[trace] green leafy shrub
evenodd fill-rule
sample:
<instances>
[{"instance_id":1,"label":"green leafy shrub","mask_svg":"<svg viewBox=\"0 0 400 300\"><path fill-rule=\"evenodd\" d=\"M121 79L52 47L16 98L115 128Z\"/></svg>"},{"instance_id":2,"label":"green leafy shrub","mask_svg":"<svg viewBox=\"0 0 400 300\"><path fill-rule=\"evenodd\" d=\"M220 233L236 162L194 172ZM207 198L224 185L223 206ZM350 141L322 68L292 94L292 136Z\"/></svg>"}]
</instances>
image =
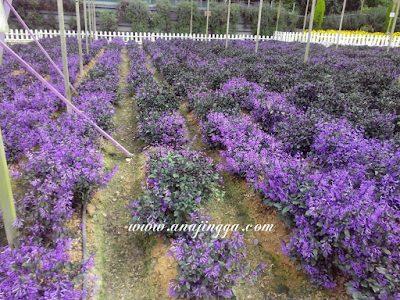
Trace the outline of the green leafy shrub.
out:
<instances>
[{"instance_id":1,"label":"green leafy shrub","mask_svg":"<svg viewBox=\"0 0 400 300\"><path fill-rule=\"evenodd\" d=\"M227 21L228 9L228 5L224 3L212 3L210 8L211 12L211 16L209 19L209 25L212 33L217 34L226 34ZM235 33L235 26L240 18L242 7L238 4L231 4L230 17L230 33Z\"/></svg>"},{"instance_id":2,"label":"green leafy shrub","mask_svg":"<svg viewBox=\"0 0 400 300\"><path fill-rule=\"evenodd\" d=\"M212 160L204 156L203 153L189 150L169 151L164 148L158 148L153 152L149 153L148 159L146 163L146 185L143 185L144 196L140 197L132 202L129 207L133 215L132 224L164 224L167 228L175 224L192 224L191 215L195 213L199 208L200 202L209 201L215 197L223 198L223 193L219 182L221 179L212 164ZM183 234L181 232L170 231L164 230L159 232L154 230L149 230L147 234L158 234L166 238L172 237L176 238Z\"/></svg>"},{"instance_id":3,"label":"green leafy shrub","mask_svg":"<svg viewBox=\"0 0 400 300\"><path fill-rule=\"evenodd\" d=\"M130 3L131 2L125 1L127 0L123 0L119 2L116 7L117 13L117 17L119 21L124 22L130 22L129 18L127 18L128 11Z\"/></svg>"},{"instance_id":4,"label":"green leafy shrub","mask_svg":"<svg viewBox=\"0 0 400 300\"><path fill-rule=\"evenodd\" d=\"M318 0L315 8L314 21L314 25L315 25L317 30L319 30L321 28L323 21L325 10L325 0Z\"/></svg>"},{"instance_id":5,"label":"green leafy shrub","mask_svg":"<svg viewBox=\"0 0 400 300\"><path fill-rule=\"evenodd\" d=\"M175 28L174 31L178 33L190 33L190 26L191 6L191 2L179 2L176 7L176 11L178 23ZM205 21L206 21L204 16L200 14L197 3L193 1L193 14L192 33L205 33Z\"/></svg>"},{"instance_id":6,"label":"green leafy shrub","mask_svg":"<svg viewBox=\"0 0 400 300\"><path fill-rule=\"evenodd\" d=\"M132 2L131 1L127 9L126 15L125 18L130 22L132 22L132 31L135 32L146 32L148 29L149 24L150 20L150 13L147 7L147 3L144 2L140 0L136 0Z\"/></svg>"},{"instance_id":7,"label":"green leafy shrub","mask_svg":"<svg viewBox=\"0 0 400 300\"><path fill-rule=\"evenodd\" d=\"M118 31L118 21L116 13L108 11L104 11L100 13L100 29L103 31Z\"/></svg>"},{"instance_id":8,"label":"green leafy shrub","mask_svg":"<svg viewBox=\"0 0 400 300\"><path fill-rule=\"evenodd\" d=\"M157 11L156 13L152 15L151 23L151 27L154 32L165 32L170 33L172 29L171 12L171 8L172 8L171 4L169 0L158 0L156 3L156 7Z\"/></svg>"},{"instance_id":9,"label":"green leafy shrub","mask_svg":"<svg viewBox=\"0 0 400 300\"><path fill-rule=\"evenodd\" d=\"M276 27L277 16L278 8L275 6L271 8L267 5L264 4L263 6L260 27L260 35L269 36L273 34ZM294 13L288 11L285 7L281 7L280 18L278 29L280 31L294 31L299 18L296 12ZM242 12L242 16L244 21L245 27L251 26L254 35L257 33L257 26L258 18L259 6L251 6L243 8Z\"/></svg>"}]
</instances>

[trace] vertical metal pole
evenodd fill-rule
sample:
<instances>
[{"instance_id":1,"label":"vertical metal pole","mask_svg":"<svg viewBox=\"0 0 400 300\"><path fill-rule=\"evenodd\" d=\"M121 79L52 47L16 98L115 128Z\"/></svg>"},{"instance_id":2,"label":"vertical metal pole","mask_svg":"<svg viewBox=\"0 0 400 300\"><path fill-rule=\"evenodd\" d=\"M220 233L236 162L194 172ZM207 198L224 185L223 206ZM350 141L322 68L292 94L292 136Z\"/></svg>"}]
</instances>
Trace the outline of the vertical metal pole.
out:
<instances>
[{"instance_id":1,"label":"vertical metal pole","mask_svg":"<svg viewBox=\"0 0 400 300\"><path fill-rule=\"evenodd\" d=\"M315 10L316 0L313 0L312 3L311 13L310 18L307 41L306 50L305 52L304 63L306 63L308 59L309 48L310 46L311 37L312 33L313 21Z\"/></svg>"},{"instance_id":2,"label":"vertical metal pole","mask_svg":"<svg viewBox=\"0 0 400 300\"><path fill-rule=\"evenodd\" d=\"M209 11L209 0L207 0L207 11L206 26L206 43L208 40L208 30L209 20L209 16L210 12Z\"/></svg>"},{"instance_id":3,"label":"vertical metal pole","mask_svg":"<svg viewBox=\"0 0 400 300\"><path fill-rule=\"evenodd\" d=\"M387 28L386 35L390 34L389 33L389 30L391 27L393 17L392 19L390 16L389 21L389 23ZM391 13L395 13L394 12L396 5L396 1L394 0L393 1Z\"/></svg>"},{"instance_id":4,"label":"vertical metal pole","mask_svg":"<svg viewBox=\"0 0 400 300\"><path fill-rule=\"evenodd\" d=\"M388 54L390 49L392 38L393 40L393 36L397 21L397 20L399 13L400 4L400 0L398 0L397 3L396 13L394 18L393 25L391 31L391 33L388 46L387 48L387 52Z\"/></svg>"},{"instance_id":5,"label":"vertical metal pole","mask_svg":"<svg viewBox=\"0 0 400 300\"><path fill-rule=\"evenodd\" d=\"M192 31L193 17L193 0L191 0L191 11L190 26L190 35L192 35Z\"/></svg>"},{"instance_id":6,"label":"vertical metal pole","mask_svg":"<svg viewBox=\"0 0 400 300\"><path fill-rule=\"evenodd\" d=\"M81 79L83 76L83 67L82 48L82 43L81 30L80 17L79 4L79 0L75 0L76 6L76 10L77 28L77 35L79 52L80 68L80 73Z\"/></svg>"},{"instance_id":7,"label":"vertical metal pole","mask_svg":"<svg viewBox=\"0 0 400 300\"><path fill-rule=\"evenodd\" d=\"M303 26L303 31L302 29L303 34L304 34L306 23L307 13L308 15L309 0L307 0L307 2L306 6L304 19Z\"/></svg>"},{"instance_id":8,"label":"vertical metal pole","mask_svg":"<svg viewBox=\"0 0 400 300\"><path fill-rule=\"evenodd\" d=\"M277 31L278 31L278 27L280 15L281 7L281 0L279 0L278 12L277 15L276 30Z\"/></svg>"},{"instance_id":9,"label":"vertical metal pole","mask_svg":"<svg viewBox=\"0 0 400 300\"><path fill-rule=\"evenodd\" d=\"M58 9L59 25L60 33L61 45L62 55L63 67L64 77L65 95L65 99L66 97L69 102L71 102L71 94L69 84L69 75L68 68L67 53L66 46L65 33L65 29L63 11L63 1L61 0L57 0ZM72 112L71 108L67 105L67 110L68 112Z\"/></svg>"},{"instance_id":10,"label":"vertical metal pole","mask_svg":"<svg viewBox=\"0 0 400 300\"><path fill-rule=\"evenodd\" d=\"M293 6L292 13L294 13L296 3L294 1Z\"/></svg>"},{"instance_id":11,"label":"vertical metal pole","mask_svg":"<svg viewBox=\"0 0 400 300\"><path fill-rule=\"evenodd\" d=\"M260 28L261 20L262 10L263 0L260 0L259 9L258 22L257 29L256 42L255 51L257 54L258 48L259 38Z\"/></svg>"},{"instance_id":12,"label":"vertical metal pole","mask_svg":"<svg viewBox=\"0 0 400 300\"><path fill-rule=\"evenodd\" d=\"M344 0L344 4L343 5L341 17L339 29L337 38L336 49L338 48L339 41L341 32L342 24L344 16L345 8L346 4L346 0Z\"/></svg>"},{"instance_id":13,"label":"vertical metal pole","mask_svg":"<svg viewBox=\"0 0 400 300\"><path fill-rule=\"evenodd\" d=\"M96 39L96 17L95 4L95 0L91 0L93 1L92 4L93 10L92 8L93 20L93 39Z\"/></svg>"},{"instance_id":14,"label":"vertical metal pole","mask_svg":"<svg viewBox=\"0 0 400 300\"><path fill-rule=\"evenodd\" d=\"M91 8L91 0L87 0L88 2L88 20L89 26L90 38L90 42L91 44L93 39L92 36L92 25Z\"/></svg>"},{"instance_id":15,"label":"vertical metal pole","mask_svg":"<svg viewBox=\"0 0 400 300\"><path fill-rule=\"evenodd\" d=\"M231 0L229 0L228 4L228 8L227 23L226 38L226 43L225 48L228 48L228 36L229 32L230 18L230 12L231 4Z\"/></svg>"},{"instance_id":16,"label":"vertical metal pole","mask_svg":"<svg viewBox=\"0 0 400 300\"><path fill-rule=\"evenodd\" d=\"M86 50L87 54L89 54L88 37L88 30L87 17L86 0L83 0L84 16L85 33L86 41Z\"/></svg>"},{"instance_id":17,"label":"vertical metal pole","mask_svg":"<svg viewBox=\"0 0 400 300\"><path fill-rule=\"evenodd\" d=\"M248 8L250 5L250 0L248 0Z\"/></svg>"},{"instance_id":18,"label":"vertical metal pole","mask_svg":"<svg viewBox=\"0 0 400 300\"><path fill-rule=\"evenodd\" d=\"M14 239L17 235L17 230L12 226L13 222L17 219L16 214L11 186L5 153L3 141L2 139L1 128L0 129L0 191L1 189L0 198L0 205L2 213L4 226L9 247L13 249L13 243Z\"/></svg>"}]
</instances>

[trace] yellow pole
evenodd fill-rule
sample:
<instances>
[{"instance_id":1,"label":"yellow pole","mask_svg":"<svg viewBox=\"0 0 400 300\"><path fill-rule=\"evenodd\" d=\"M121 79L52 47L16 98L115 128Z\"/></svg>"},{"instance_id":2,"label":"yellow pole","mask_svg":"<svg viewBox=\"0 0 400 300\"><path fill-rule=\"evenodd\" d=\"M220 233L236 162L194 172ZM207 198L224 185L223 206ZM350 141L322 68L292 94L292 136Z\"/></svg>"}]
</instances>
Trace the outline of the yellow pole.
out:
<instances>
[{"instance_id":1,"label":"yellow pole","mask_svg":"<svg viewBox=\"0 0 400 300\"><path fill-rule=\"evenodd\" d=\"M256 44L255 51L257 54L258 48L259 39L260 27L262 11L263 0L260 0L259 8L258 23L257 27Z\"/></svg>"},{"instance_id":2,"label":"yellow pole","mask_svg":"<svg viewBox=\"0 0 400 300\"><path fill-rule=\"evenodd\" d=\"M231 0L229 0L228 4L228 8L227 23L226 39L226 43L225 48L228 48L228 40L229 28L230 18L230 14Z\"/></svg>"},{"instance_id":3,"label":"yellow pole","mask_svg":"<svg viewBox=\"0 0 400 300\"><path fill-rule=\"evenodd\" d=\"M308 59L309 48L310 46L311 37L312 33L313 21L315 10L316 0L313 0L312 3L312 5L310 19L308 31L307 43L306 48L304 60L304 63L306 63Z\"/></svg>"},{"instance_id":4,"label":"yellow pole","mask_svg":"<svg viewBox=\"0 0 400 300\"><path fill-rule=\"evenodd\" d=\"M77 27L77 35L78 43L80 67L80 74L82 80L83 74L83 67L82 48L82 43L81 30L80 17L79 4L79 0L76 0L76 9Z\"/></svg>"},{"instance_id":5,"label":"yellow pole","mask_svg":"<svg viewBox=\"0 0 400 300\"><path fill-rule=\"evenodd\" d=\"M14 239L17 235L17 230L12 226L13 222L17 219L16 214L11 186L7 165L3 141L2 139L1 128L0 130L0 192L0 205L2 213L4 226L6 234L9 247L13 248Z\"/></svg>"},{"instance_id":6,"label":"yellow pole","mask_svg":"<svg viewBox=\"0 0 400 300\"><path fill-rule=\"evenodd\" d=\"M341 31L344 15L346 3L346 0L344 0L344 4L343 5L341 17L339 29L337 39L336 48L337 50L339 42Z\"/></svg>"},{"instance_id":7,"label":"yellow pole","mask_svg":"<svg viewBox=\"0 0 400 300\"><path fill-rule=\"evenodd\" d=\"M61 0L57 0L58 9L59 25L60 32L61 46L62 55L63 67L64 77L65 95L65 99L66 97L69 102L71 102L71 93L69 83L69 75L68 66L67 53L66 46L64 21L63 10L63 1ZM67 111L71 113L72 113L72 109L68 106L67 107Z\"/></svg>"},{"instance_id":8,"label":"yellow pole","mask_svg":"<svg viewBox=\"0 0 400 300\"><path fill-rule=\"evenodd\" d=\"M397 21L397 20L399 13L400 4L400 0L398 0L397 3L396 13L394 18L393 25L391 31L391 33L388 46L387 48L387 52L388 54L390 49L392 38L393 40L393 36Z\"/></svg>"}]
</instances>

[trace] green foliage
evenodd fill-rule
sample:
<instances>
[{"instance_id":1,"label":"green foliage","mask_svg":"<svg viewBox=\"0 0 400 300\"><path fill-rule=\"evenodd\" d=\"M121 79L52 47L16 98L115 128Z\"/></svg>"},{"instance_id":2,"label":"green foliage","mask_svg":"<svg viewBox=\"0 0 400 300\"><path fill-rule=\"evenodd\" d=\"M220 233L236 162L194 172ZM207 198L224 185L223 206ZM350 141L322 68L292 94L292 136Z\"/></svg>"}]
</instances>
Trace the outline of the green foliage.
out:
<instances>
[{"instance_id":1,"label":"green foliage","mask_svg":"<svg viewBox=\"0 0 400 300\"><path fill-rule=\"evenodd\" d=\"M116 7L117 13L117 17L119 21L124 22L129 22L131 21L127 16L130 3L131 2L129 2L125 0L121 0Z\"/></svg>"},{"instance_id":2,"label":"green foliage","mask_svg":"<svg viewBox=\"0 0 400 300\"><path fill-rule=\"evenodd\" d=\"M381 6L371 9L364 13L358 12L345 13L343 19L342 30L363 30L371 32L381 31L386 32L385 21L387 9ZM322 25L322 29L326 30L331 29L337 30L339 28L340 20L340 15L331 15L324 16L324 21Z\"/></svg>"},{"instance_id":3,"label":"green foliage","mask_svg":"<svg viewBox=\"0 0 400 300\"><path fill-rule=\"evenodd\" d=\"M172 29L171 14L171 8L172 8L171 4L169 0L158 0L156 4L157 13L156 11L156 13L152 15L151 24L150 24L153 32L163 32L170 33Z\"/></svg>"},{"instance_id":4,"label":"green foliage","mask_svg":"<svg viewBox=\"0 0 400 300\"><path fill-rule=\"evenodd\" d=\"M321 29L321 28L323 21L325 10L325 0L317 0L317 3L315 8L314 21L314 25L317 27L314 29L318 30Z\"/></svg>"},{"instance_id":5,"label":"green foliage","mask_svg":"<svg viewBox=\"0 0 400 300\"><path fill-rule=\"evenodd\" d=\"M100 14L100 29L103 31L117 31L118 29L118 19L116 13L109 11L102 11Z\"/></svg>"},{"instance_id":6,"label":"green foliage","mask_svg":"<svg viewBox=\"0 0 400 300\"><path fill-rule=\"evenodd\" d=\"M273 5L272 9L269 5L263 5L261 21L260 26L260 35L268 36L272 35L276 27L278 7ZM296 12L294 14L283 6L281 8L279 25L278 27L278 31L294 31L298 20L298 16ZM253 34L257 34L257 27L259 6L252 6L244 8L242 14L246 27L250 25L253 30Z\"/></svg>"},{"instance_id":7,"label":"green foliage","mask_svg":"<svg viewBox=\"0 0 400 300\"><path fill-rule=\"evenodd\" d=\"M134 1L129 3L129 5L126 9L126 13L124 17L128 22L132 22L132 31L135 32L144 32L148 30L148 28L150 20L150 13L147 7L147 3L144 2L140 0L136 0ZM122 11L121 14L122 16Z\"/></svg>"},{"instance_id":8,"label":"green foliage","mask_svg":"<svg viewBox=\"0 0 400 300\"><path fill-rule=\"evenodd\" d=\"M180 33L190 33L190 26L191 6L191 2L179 2L176 7L176 11L178 23L174 29L175 32ZM205 33L205 17L199 13L197 2L193 2L193 14L192 33Z\"/></svg>"},{"instance_id":9,"label":"green foliage","mask_svg":"<svg viewBox=\"0 0 400 300\"><path fill-rule=\"evenodd\" d=\"M227 19L228 11L228 5L224 3L211 3L211 16L209 19L209 25L212 33L217 34L226 34ZM230 19L230 33L236 32L235 27L240 18L242 7L238 4L231 4Z\"/></svg>"}]
</instances>

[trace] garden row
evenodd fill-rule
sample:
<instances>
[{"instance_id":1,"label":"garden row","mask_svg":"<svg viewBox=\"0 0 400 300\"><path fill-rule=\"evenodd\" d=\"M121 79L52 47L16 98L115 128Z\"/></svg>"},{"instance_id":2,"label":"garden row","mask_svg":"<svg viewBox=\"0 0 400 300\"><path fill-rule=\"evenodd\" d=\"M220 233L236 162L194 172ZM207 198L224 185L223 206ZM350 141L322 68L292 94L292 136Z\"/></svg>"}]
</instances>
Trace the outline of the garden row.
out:
<instances>
[{"instance_id":1,"label":"garden row","mask_svg":"<svg viewBox=\"0 0 400 300\"><path fill-rule=\"evenodd\" d=\"M132 211L133 217L131 221L134 224L163 224L167 227L177 224L192 224L193 228L192 232L176 231L150 231L149 234L158 234L166 240L173 239L174 250L169 253L177 260L179 276L171 283L169 291L173 297L206 298L218 297L229 300L233 295L233 287L251 271L255 271L251 277L256 277L263 267L258 265L255 270L251 270L246 266L243 239L237 232L230 238L223 239L214 237L215 232L211 229L203 228L198 235L194 234L196 228L210 219L199 209L201 204L214 199L223 198L221 179L212 164L212 160L203 153L188 149L189 143L185 121L177 111L181 102L180 98L173 95L169 88L155 80L152 73L146 66L147 61L143 52L135 42L129 42L128 47L132 66L127 80L130 84L130 91L134 92L139 110L138 118L139 124L137 136L149 144L159 146L147 152L146 169L146 182L141 186L145 195L132 201L128 208Z\"/></svg>"},{"instance_id":2,"label":"garden row","mask_svg":"<svg viewBox=\"0 0 400 300\"><path fill-rule=\"evenodd\" d=\"M159 41L145 42L143 48L151 54L153 63L178 95L188 96L189 110L194 111L201 123L204 141L213 149L220 149L228 171L243 177L261 194L265 204L276 207L294 229L289 243L282 245L282 251L295 261L300 260L303 269L316 284L331 288L335 285L335 276L340 273L349 276L348 289L356 299L399 299L400 233L398 208L400 204L399 183L400 152L398 148L398 116L400 104L400 88L396 85L399 74L395 67L400 58L400 52L396 50L388 55L379 49L354 48L326 49L313 44L309 64L302 64L300 52L304 51L304 45L275 42L261 43L259 54L252 54L253 44L239 41L226 50L221 42L199 43L191 41Z\"/></svg>"},{"instance_id":3,"label":"garden row","mask_svg":"<svg viewBox=\"0 0 400 300\"><path fill-rule=\"evenodd\" d=\"M65 226L65 222L72 217L73 211L82 203L88 201L94 191L108 182L114 173L104 169L102 155L97 151L99 135L87 122L61 109L60 101L37 83L21 74L20 78L29 82L28 86L19 85L18 80L3 69L6 75L1 87L12 90L14 94L5 96L0 101L1 105L0 114L9 116L1 125L4 130L9 161L15 163L15 158L25 156L18 166L14 165L12 174L19 179L18 184L26 189L25 195L16 200L17 218L16 225L20 234L16 248L2 247L0 254L0 295L7 299L80 299L93 291L82 291L78 286L79 281L93 264L93 258L84 263L72 262L67 251L70 247L71 234ZM115 87L119 81L118 72L124 43L122 39L115 39L107 45L107 41L101 40L90 45L91 49L87 63L101 48L106 47L104 54L80 85L73 102L103 128L109 131L112 124L110 120L113 115L112 105L118 98ZM19 132L17 148L9 134L13 130ZM56 86L60 83L59 79L49 70L51 83ZM35 136L30 141L27 136Z\"/></svg>"}]
</instances>

